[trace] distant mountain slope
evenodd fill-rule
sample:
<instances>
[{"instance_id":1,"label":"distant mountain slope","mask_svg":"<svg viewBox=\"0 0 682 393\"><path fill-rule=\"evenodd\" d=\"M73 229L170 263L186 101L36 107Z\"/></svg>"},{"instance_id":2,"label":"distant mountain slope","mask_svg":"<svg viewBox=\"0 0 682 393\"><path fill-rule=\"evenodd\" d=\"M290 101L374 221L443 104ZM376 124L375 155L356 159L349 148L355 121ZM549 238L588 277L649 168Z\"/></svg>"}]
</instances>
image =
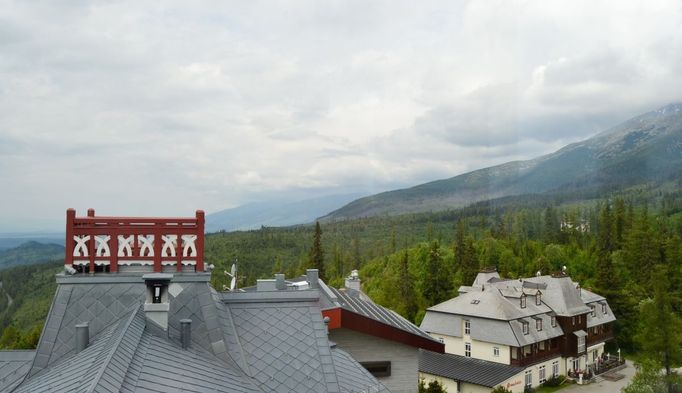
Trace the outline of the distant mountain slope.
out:
<instances>
[{"instance_id":1,"label":"distant mountain slope","mask_svg":"<svg viewBox=\"0 0 682 393\"><path fill-rule=\"evenodd\" d=\"M17 247L0 251L0 270L19 265L28 265L32 264L43 263L57 259L64 258L64 247L60 245L39 243L33 241L29 241Z\"/></svg>"},{"instance_id":2,"label":"distant mountain slope","mask_svg":"<svg viewBox=\"0 0 682 393\"><path fill-rule=\"evenodd\" d=\"M358 199L322 218L326 220L444 210L458 208L480 201L509 196L525 194L568 191L577 192L598 189L609 191L645 182L659 182L682 179L682 104L673 104L631 119L590 139L569 145L553 153L526 161L518 161L478 170L447 179L430 182L410 188L386 192Z\"/></svg>"},{"instance_id":3,"label":"distant mountain slope","mask_svg":"<svg viewBox=\"0 0 682 393\"><path fill-rule=\"evenodd\" d=\"M342 206L358 198L363 194L352 194L334 195L291 202L282 202L278 201L248 204L210 214L206 218L206 231L208 232L258 229L262 226L286 226L313 222L316 218Z\"/></svg>"}]
</instances>

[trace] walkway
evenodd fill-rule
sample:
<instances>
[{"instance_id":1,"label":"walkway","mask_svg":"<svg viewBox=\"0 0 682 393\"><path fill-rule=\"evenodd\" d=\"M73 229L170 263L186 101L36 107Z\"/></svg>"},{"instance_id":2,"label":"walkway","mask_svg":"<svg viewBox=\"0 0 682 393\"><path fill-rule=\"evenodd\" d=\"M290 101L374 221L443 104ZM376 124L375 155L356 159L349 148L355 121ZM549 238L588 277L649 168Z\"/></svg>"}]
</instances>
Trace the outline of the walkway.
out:
<instances>
[{"instance_id":1,"label":"walkway","mask_svg":"<svg viewBox=\"0 0 682 393\"><path fill-rule=\"evenodd\" d=\"M564 389L560 390L560 392L565 393L571 392L572 393L620 393L621 389L630 383L636 371L632 361L626 360L626 367L616 372L625 376L626 377L616 381L601 380L601 382L593 383L586 385L572 385Z\"/></svg>"}]
</instances>

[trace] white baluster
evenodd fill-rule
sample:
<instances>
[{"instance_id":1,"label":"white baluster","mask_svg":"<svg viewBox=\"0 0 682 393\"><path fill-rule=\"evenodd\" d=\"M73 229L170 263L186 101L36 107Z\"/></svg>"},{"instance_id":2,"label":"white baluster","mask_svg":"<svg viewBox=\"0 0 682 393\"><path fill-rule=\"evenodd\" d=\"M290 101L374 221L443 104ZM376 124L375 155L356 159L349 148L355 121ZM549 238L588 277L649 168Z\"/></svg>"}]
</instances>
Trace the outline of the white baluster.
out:
<instances>
[{"instance_id":1,"label":"white baluster","mask_svg":"<svg viewBox=\"0 0 682 393\"><path fill-rule=\"evenodd\" d=\"M154 235L140 235L139 234L138 239L141 243L140 256L144 256L148 256L153 257L154 255L153 243L154 241ZM145 251L146 252L148 253L145 255Z\"/></svg>"},{"instance_id":2,"label":"white baluster","mask_svg":"<svg viewBox=\"0 0 682 393\"><path fill-rule=\"evenodd\" d=\"M90 240L90 236L88 235L86 236L73 236L74 241L76 241L76 244L73 251L73 256L77 256L77 257L81 256L86 257L90 254L88 254L88 249L87 244L86 242Z\"/></svg>"},{"instance_id":3,"label":"white baluster","mask_svg":"<svg viewBox=\"0 0 682 393\"><path fill-rule=\"evenodd\" d=\"M118 235L118 244L119 242L118 251L118 257L128 256L132 256L132 243L134 239L134 235L130 235L126 237L122 235Z\"/></svg>"},{"instance_id":4,"label":"white baluster","mask_svg":"<svg viewBox=\"0 0 682 393\"><path fill-rule=\"evenodd\" d=\"M183 243L183 257L189 257L187 256L196 257L197 254L196 243L197 235L183 235L181 236Z\"/></svg>"},{"instance_id":5,"label":"white baluster","mask_svg":"<svg viewBox=\"0 0 682 393\"><path fill-rule=\"evenodd\" d=\"M162 235L162 239L164 242L162 249L161 256L164 257L169 257L167 256L175 257L176 255L175 246L175 242L177 239L177 235Z\"/></svg>"},{"instance_id":6,"label":"white baluster","mask_svg":"<svg viewBox=\"0 0 682 393\"><path fill-rule=\"evenodd\" d=\"M104 236L95 236L96 245L97 245L95 256L110 256L110 250L109 245L108 243L111 237L112 236L106 235L102 235Z\"/></svg>"}]
</instances>

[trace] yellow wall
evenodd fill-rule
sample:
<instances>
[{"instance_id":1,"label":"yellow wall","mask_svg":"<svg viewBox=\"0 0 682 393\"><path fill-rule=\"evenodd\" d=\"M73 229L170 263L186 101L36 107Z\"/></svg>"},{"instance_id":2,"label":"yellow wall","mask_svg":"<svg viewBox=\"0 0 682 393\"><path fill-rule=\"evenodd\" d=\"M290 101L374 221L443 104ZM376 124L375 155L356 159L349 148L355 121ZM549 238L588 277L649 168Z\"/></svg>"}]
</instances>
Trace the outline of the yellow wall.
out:
<instances>
[{"instance_id":1,"label":"yellow wall","mask_svg":"<svg viewBox=\"0 0 682 393\"><path fill-rule=\"evenodd\" d=\"M457 386L457 381L451 379L438 376L426 373L419 372L419 378L424 380L427 385L431 381L435 380L441 383L446 389L447 393L458 393Z\"/></svg>"},{"instance_id":2,"label":"yellow wall","mask_svg":"<svg viewBox=\"0 0 682 393\"><path fill-rule=\"evenodd\" d=\"M491 343L472 339L469 335L464 335L464 338L455 337L436 333L431 333L431 336L437 339L441 339L445 345L445 352L447 353L465 356L465 342L471 342L471 357L478 359L505 364L510 364L510 347L505 345ZM498 347L500 351L500 355L495 358L493 348Z\"/></svg>"}]
</instances>

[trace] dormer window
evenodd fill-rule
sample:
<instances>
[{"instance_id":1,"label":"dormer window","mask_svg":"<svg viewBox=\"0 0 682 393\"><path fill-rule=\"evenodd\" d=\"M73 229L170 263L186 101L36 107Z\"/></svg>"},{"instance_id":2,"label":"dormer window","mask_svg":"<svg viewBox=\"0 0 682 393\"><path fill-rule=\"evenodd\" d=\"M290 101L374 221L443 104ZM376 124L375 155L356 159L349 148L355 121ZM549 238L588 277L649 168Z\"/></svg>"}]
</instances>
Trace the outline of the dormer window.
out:
<instances>
[{"instance_id":1,"label":"dormer window","mask_svg":"<svg viewBox=\"0 0 682 393\"><path fill-rule=\"evenodd\" d=\"M522 326L523 334L525 335L529 334L529 326L528 322L524 321L522 322Z\"/></svg>"},{"instance_id":2,"label":"dormer window","mask_svg":"<svg viewBox=\"0 0 682 393\"><path fill-rule=\"evenodd\" d=\"M590 307L591 311L591 315L592 317L596 317L596 309L594 305L591 305Z\"/></svg>"},{"instance_id":3,"label":"dormer window","mask_svg":"<svg viewBox=\"0 0 682 393\"><path fill-rule=\"evenodd\" d=\"M537 319L536 322L536 330L538 331L542 331L542 321L541 319Z\"/></svg>"},{"instance_id":4,"label":"dormer window","mask_svg":"<svg viewBox=\"0 0 682 393\"><path fill-rule=\"evenodd\" d=\"M557 323L556 320L556 316L551 316L551 325L552 327L556 327Z\"/></svg>"},{"instance_id":5,"label":"dormer window","mask_svg":"<svg viewBox=\"0 0 682 393\"><path fill-rule=\"evenodd\" d=\"M542 298L542 294L541 291L538 290L536 293L536 305L539 306L541 305L542 301L541 296Z\"/></svg>"},{"instance_id":6,"label":"dormer window","mask_svg":"<svg viewBox=\"0 0 682 393\"><path fill-rule=\"evenodd\" d=\"M520 307L522 308L526 308L526 295L524 294L522 294L520 298Z\"/></svg>"},{"instance_id":7,"label":"dormer window","mask_svg":"<svg viewBox=\"0 0 682 393\"><path fill-rule=\"evenodd\" d=\"M602 305L601 303L602 309L602 314L606 315L607 313L607 306L604 302Z\"/></svg>"}]
</instances>

